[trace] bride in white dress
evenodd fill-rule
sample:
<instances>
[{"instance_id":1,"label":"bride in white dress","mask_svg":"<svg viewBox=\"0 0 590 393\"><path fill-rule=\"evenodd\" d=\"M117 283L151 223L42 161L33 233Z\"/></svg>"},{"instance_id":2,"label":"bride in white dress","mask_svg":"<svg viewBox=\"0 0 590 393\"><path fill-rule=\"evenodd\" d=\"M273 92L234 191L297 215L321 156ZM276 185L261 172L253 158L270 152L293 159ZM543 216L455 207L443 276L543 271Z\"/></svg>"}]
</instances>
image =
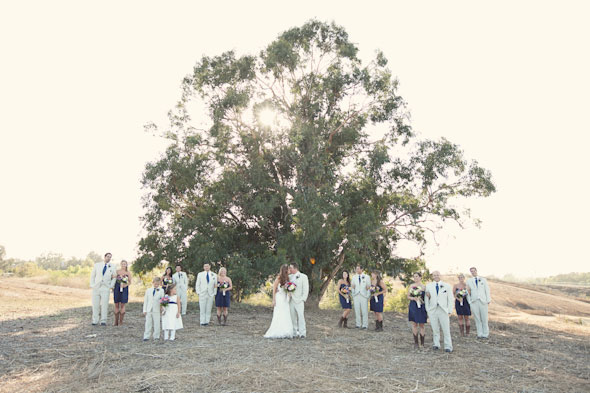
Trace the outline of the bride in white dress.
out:
<instances>
[{"instance_id":1,"label":"bride in white dress","mask_svg":"<svg viewBox=\"0 0 590 393\"><path fill-rule=\"evenodd\" d=\"M289 281L288 270L288 265L285 264L281 266L279 275L276 279L273 285L273 316L271 324L264 336L266 338L293 338L293 327L290 310L288 293L283 288L285 284Z\"/></svg>"}]
</instances>

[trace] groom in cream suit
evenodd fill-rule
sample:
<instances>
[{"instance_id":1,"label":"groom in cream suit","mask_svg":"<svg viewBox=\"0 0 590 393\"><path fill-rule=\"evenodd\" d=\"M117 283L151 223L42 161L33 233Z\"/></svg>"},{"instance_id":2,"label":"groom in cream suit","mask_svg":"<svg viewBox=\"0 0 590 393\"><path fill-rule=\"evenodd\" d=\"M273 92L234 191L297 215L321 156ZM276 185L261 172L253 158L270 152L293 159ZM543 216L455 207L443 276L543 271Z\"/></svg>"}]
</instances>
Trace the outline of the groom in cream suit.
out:
<instances>
[{"instance_id":1,"label":"groom in cream suit","mask_svg":"<svg viewBox=\"0 0 590 393\"><path fill-rule=\"evenodd\" d=\"M452 288L450 285L440 281L440 272L435 271L432 273L434 281L426 285L425 294L425 306L430 320L433 333L433 349L437 351L440 347L440 330L442 329L443 333L445 352L452 352L453 349L450 331L450 324L449 317L452 311L454 303L454 297L452 292Z\"/></svg>"},{"instance_id":2,"label":"groom in cream suit","mask_svg":"<svg viewBox=\"0 0 590 393\"><path fill-rule=\"evenodd\" d=\"M182 315L186 315L187 305L188 278L185 272L182 272L182 267L180 264L175 266L176 272L172 277L173 281L176 285L178 297L180 298L181 302L181 306L182 310L181 311Z\"/></svg>"},{"instance_id":3,"label":"groom in cream suit","mask_svg":"<svg viewBox=\"0 0 590 393\"><path fill-rule=\"evenodd\" d=\"M355 313L356 328L368 329L368 300L370 297L370 292L371 280L369 276L363 273L361 266L357 264L356 269L356 275L351 278L351 295L352 295Z\"/></svg>"},{"instance_id":4,"label":"groom in cream suit","mask_svg":"<svg viewBox=\"0 0 590 393\"><path fill-rule=\"evenodd\" d=\"M289 302L294 335L295 335L301 338L306 338L306 325L304 315L304 304L308 297L309 289L308 277L303 273L299 272L298 265L297 263L291 263L289 266L289 280L296 285L296 289L290 295L291 298Z\"/></svg>"},{"instance_id":5,"label":"groom in cream suit","mask_svg":"<svg viewBox=\"0 0 590 393\"><path fill-rule=\"evenodd\" d=\"M217 278L216 274L210 271L210 266L207 262L203 267L204 270L197 275L195 290L199 297L200 319L200 326L208 326L211 318L211 310L214 302L214 298L217 292Z\"/></svg>"},{"instance_id":6,"label":"groom in cream suit","mask_svg":"<svg viewBox=\"0 0 590 393\"><path fill-rule=\"evenodd\" d=\"M477 336L479 338L487 339L489 335L488 316L488 306L491 301L489 286L486 279L478 276L476 267L472 267L470 271L473 277L467 280L467 284L468 294L467 299L476 322Z\"/></svg>"},{"instance_id":7,"label":"groom in cream suit","mask_svg":"<svg viewBox=\"0 0 590 393\"><path fill-rule=\"evenodd\" d=\"M100 319L101 326L106 326L110 290L114 287L116 279L116 268L109 263L112 257L112 253L106 253L104 257L104 263L96 263L92 271L90 281L90 286L92 289L92 325L97 325Z\"/></svg>"}]
</instances>

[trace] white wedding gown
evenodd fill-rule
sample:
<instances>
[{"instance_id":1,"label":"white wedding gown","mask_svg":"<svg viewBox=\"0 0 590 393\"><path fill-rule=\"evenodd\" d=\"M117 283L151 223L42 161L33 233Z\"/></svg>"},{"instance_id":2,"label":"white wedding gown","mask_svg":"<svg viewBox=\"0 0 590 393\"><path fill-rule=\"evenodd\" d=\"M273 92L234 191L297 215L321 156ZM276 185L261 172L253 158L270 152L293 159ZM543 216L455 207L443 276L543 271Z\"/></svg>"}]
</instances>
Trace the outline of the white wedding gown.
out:
<instances>
[{"instance_id":1,"label":"white wedding gown","mask_svg":"<svg viewBox=\"0 0 590 393\"><path fill-rule=\"evenodd\" d=\"M271 324L264 336L264 338L293 338L293 323L292 325L288 294L279 286L275 298L275 306L273 312L273 316Z\"/></svg>"}]
</instances>

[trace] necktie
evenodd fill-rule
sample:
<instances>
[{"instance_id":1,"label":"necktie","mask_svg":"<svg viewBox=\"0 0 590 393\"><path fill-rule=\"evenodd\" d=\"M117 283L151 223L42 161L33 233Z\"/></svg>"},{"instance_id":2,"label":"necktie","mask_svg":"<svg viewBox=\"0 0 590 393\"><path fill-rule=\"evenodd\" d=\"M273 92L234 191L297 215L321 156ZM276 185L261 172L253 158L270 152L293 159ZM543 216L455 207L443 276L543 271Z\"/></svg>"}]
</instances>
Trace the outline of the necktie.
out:
<instances>
[{"instance_id":1,"label":"necktie","mask_svg":"<svg viewBox=\"0 0 590 393\"><path fill-rule=\"evenodd\" d=\"M155 288L153 291L153 296L155 296L156 290Z\"/></svg>"},{"instance_id":2,"label":"necktie","mask_svg":"<svg viewBox=\"0 0 590 393\"><path fill-rule=\"evenodd\" d=\"M437 282L436 286L436 290L438 296L439 290L439 285Z\"/></svg>"},{"instance_id":3,"label":"necktie","mask_svg":"<svg viewBox=\"0 0 590 393\"><path fill-rule=\"evenodd\" d=\"M361 277L359 274L359 285L361 282Z\"/></svg>"},{"instance_id":4,"label":"necktie","mask_svg":"<svg viewBox=\"0 0 590 393\"><path fill-rule=\"evenodd\" d=\"M475 279L476 287L478 287L478 283L477 276Z\"/></svg>"},{"instance_id":5,"label":"necktie","mask_svg":"<svg viewBox=\"0 0 590 393\"><path fill-rule=\"evenodd\" d=\"M105 273L107 269L107 265L105 264L103 268L102 275L104 276Z\"/></svg>"},{"instance_id":6,"label":"necktie","mask_svg":"<svg viewBox=\"0 0 590 393\"><path fill-rule=\"evenodd\" d=\"M207 273L207 283L209 283L210 282L209 273L208 271Z\"/></svg>"}]
</instances>

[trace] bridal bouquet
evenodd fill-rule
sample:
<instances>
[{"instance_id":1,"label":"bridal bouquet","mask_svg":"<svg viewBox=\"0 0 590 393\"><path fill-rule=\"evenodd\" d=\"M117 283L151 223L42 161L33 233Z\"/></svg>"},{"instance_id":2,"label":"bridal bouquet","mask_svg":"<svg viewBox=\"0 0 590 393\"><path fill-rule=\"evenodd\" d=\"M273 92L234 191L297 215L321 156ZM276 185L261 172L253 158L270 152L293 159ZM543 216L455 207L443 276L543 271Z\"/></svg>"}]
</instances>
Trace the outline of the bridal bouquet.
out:
<instances>
[{"instance_id":1,"label":"bridal bouquet","mask_svg":"<svg viewBox=\"0 0 590 393\"><path fill-rule=\"evenodd\" d=\"M164 278L163 282L164 286L167 286L173 284L173 279L171 278Z\"/></svg>"},{"instance_id":2,"label":"bridal bouquet","mask_svg":"<svg viewBox=\"0 0 590 393\"><path fill-rule=\"evenodd\" d=\"M423 294L423 289L418 286L411 286L410 291L410 295L413 297L417 298L416 302L418 308L421 308L422 299L421 298Z\"/></svg>"},{"instance_id":3,"label":"bridal bouquet","mask_svg":"<svg viewBox=\"0 0 590 393\"><path fill-rule=\"evenodd\" d=\"M466 289L458 289L456 292L456 297L457 297L459 301L461 306L463 306L463 301L465 297L466 297L468 293Z\"/></svg>"},{"instance_id":4,"label":"bridal bouquet","mask_svg":"<svg viewBox=\"0 0 590 393\"><path fill-rule=\"evenodd\" d=\"M349 297L350 289L348 286L344 286L341 290L341 292L343 292L345 294L344 297L345 298L347 303L351 302L350 301Z\"/></svg>"},{"instance_id":5,"label":"bridal bouquet","mask_svg":"<svg viewBox=\"0 0 590 393\"><path fill-rule=\"evenodd\" d=\"M117 276L116 282L119 283L120 287L120 292L123 292L123 289L122 284L128 284L129 280L130 279L126 276L120 277L122 276Z\"/></svg>"},{"instance_id":6,"label":"bridal bouquet","mask_svg":"<svg viewBox=\"0 0 590 393\"><path fill-rule=\"evenodd\" d=\"M222 282L224 283L219 282L218 285L218 289L221 289L222 291L222 295L225 296L226 290L228 287L229 289L229 284L226 282Z\"/></svg>"},{"instance_id":7,"label":"bridal bouquet","mask_svg":"<svg viewBox=\"0 0 590 393\"><path fill-rule=\"evenodd\" d=\"M377 287L373 285L371 285L369 289L370 293L374 295L375 302L378 303L378 296L376 295L378 292L379 291Z\"/></svg>"},{"instance_id":8,"label":"bridal bouquet","mask_svg":"<svg viewBox=\"0 0 590 393\"><path fill-rule=\"evenodd\" d=\"M284 286L284 290L290 293L295 291L297 286L296 285L295 283L291 282L286 282Z\"/></svg>"},{"instance_id":9,"label":"bridal bouquet","mask_svg":"<svg viewBox=\"0 0 590 393\"><path fill-rule=\"evenodd\" d=\"M170 298L166 295L160 299L160 305L163 307L167 307L168 303L169 305Z\"/></svg>"}]
</instances>

